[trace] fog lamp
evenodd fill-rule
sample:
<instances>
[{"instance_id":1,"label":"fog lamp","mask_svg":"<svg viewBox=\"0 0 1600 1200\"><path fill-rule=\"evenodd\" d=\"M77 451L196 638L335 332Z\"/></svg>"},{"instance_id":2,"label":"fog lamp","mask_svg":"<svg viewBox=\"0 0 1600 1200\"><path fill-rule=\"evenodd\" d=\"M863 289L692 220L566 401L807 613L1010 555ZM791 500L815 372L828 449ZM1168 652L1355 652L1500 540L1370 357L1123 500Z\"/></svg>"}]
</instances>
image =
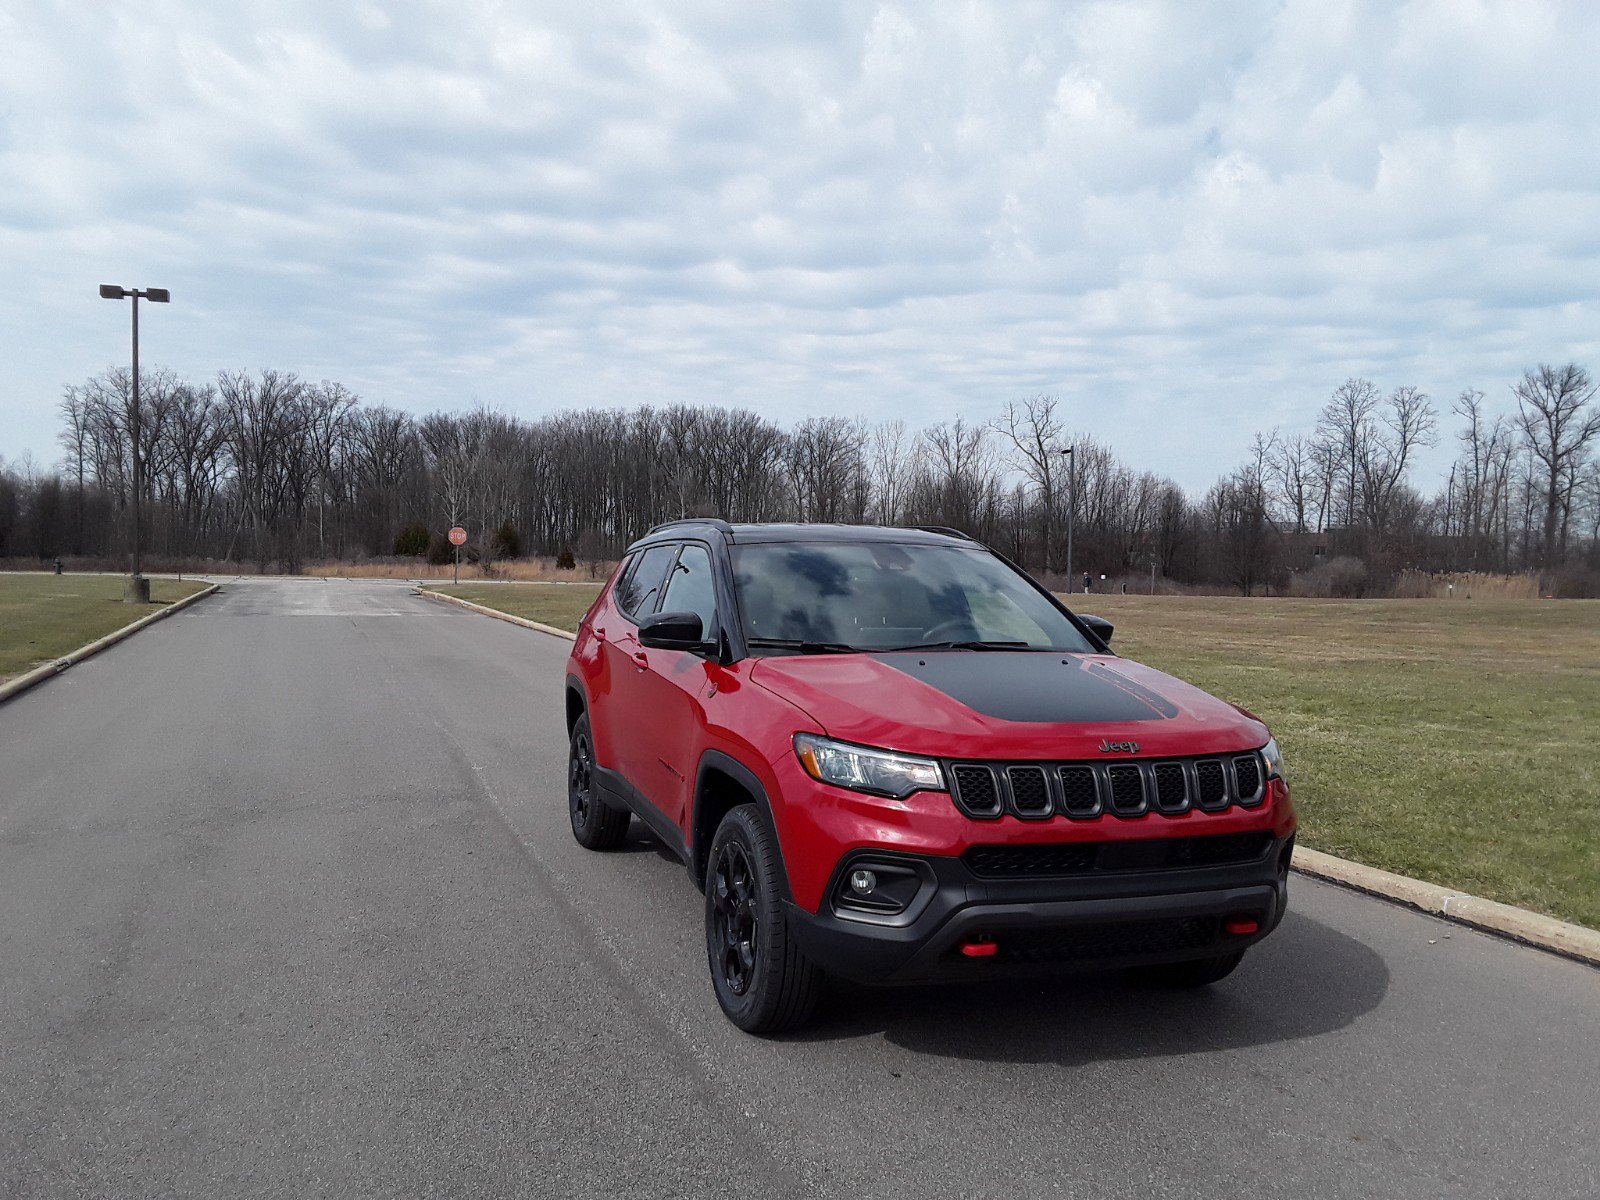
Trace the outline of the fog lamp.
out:
<instances>
[{"instance_id":1,"label":"fog lamp","mask_svg":"<svg viewBox=\"0 0 1600 1200\"><path fill-rule=\"evenodd\" d=\"M888 916L906 912L916 901L926 882L932 882L930 874L924 865L907 860L893 861L874 857L848 864L831 887L835 911Z\"/></svg>"}]
</instances>

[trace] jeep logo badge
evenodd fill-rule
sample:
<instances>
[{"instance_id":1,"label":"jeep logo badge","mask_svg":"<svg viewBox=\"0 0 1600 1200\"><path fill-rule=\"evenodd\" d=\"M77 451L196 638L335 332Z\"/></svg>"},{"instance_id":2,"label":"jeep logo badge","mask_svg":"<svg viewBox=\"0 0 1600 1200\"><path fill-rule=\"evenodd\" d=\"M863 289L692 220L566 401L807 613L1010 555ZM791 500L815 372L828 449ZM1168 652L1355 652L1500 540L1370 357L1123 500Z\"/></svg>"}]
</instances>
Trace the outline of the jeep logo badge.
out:
<instances>
[{"instance_id":1,"label":"jeep logo badge","mask_svg":"<svg viewBox=\"0 0 1600 1200\"><path fill-rule=\"evenodd\" d=\"M1131 741L1111 741L1102 739L1098 746L1099 750L1104 753L1137 753L1140 748L1139 742Z\"/></svg>"}]
</instances>

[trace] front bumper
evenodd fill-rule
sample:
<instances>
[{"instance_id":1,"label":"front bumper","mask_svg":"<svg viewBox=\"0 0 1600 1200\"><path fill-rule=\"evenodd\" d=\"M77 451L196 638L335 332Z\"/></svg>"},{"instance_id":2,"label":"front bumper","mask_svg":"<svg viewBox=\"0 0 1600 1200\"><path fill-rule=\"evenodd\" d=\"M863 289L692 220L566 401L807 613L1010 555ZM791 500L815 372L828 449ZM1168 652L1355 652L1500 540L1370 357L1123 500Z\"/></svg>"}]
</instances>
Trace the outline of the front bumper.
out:
<instances>
[{"instance_id":1,"label":"front bumper","mask_svg":"<svg viewBox=\"0 0 1600 1200\"><path fill-rule=\"evenodd\" d=\"M1287 870L1293 837L1273 840L1267 853L1249 863L1215 867L1004 880L977 877L960 858L857 852L843 860L817 914L789 904L790 927L806 954L826 971L858 982L889 984L1112 969L1206 958L1243 949L1266 937L1282 919L1287 902ZM924 885L906 911L891 916L848 912L833 902L840 879L855 866L871 859L903 862L923 875ZM993 944L983 957L970 957L962 947ZM1229 931L1250 921L1256 924L1253 932Z\"/></svg>"}]
</instances>

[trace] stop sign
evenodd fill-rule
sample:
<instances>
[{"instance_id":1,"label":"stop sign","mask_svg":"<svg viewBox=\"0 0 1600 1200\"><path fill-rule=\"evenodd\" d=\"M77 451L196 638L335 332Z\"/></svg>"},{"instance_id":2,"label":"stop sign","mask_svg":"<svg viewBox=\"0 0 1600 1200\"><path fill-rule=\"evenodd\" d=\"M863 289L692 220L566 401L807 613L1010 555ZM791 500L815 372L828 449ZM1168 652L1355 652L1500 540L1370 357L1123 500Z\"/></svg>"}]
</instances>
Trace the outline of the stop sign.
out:
<instances>
[{"instance_id":1,"label":"stop sign","mask_svg":"<svg viewBox=\"0 0 1600 1200\"><path fill-rule=\"evenodd\" d=\"M463 545L467 539L467 531L463 528L458 526L450 529L448 536L449 540L453 545L458 546Z\"/></svg>"}]
</instances>

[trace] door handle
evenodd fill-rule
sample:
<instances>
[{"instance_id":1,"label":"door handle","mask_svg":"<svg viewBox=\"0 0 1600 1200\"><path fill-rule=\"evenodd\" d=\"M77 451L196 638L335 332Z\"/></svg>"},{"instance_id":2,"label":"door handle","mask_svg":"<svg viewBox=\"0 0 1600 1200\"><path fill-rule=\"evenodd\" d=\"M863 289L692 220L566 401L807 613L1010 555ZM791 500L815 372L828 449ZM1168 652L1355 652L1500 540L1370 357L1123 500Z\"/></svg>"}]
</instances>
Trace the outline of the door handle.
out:
<instances>
[{"instance_id":1,"label":"door handle","mask_svg":"<svg viewBox=\"0 0 1600 1200\"><path fill-rule=\"evenodd\" d=\"M642 652L635 651L632 655L632 659L636 667L640 670L644 670L648 668L648 660L646 655Z\"/></svg>"}]
</instances>

